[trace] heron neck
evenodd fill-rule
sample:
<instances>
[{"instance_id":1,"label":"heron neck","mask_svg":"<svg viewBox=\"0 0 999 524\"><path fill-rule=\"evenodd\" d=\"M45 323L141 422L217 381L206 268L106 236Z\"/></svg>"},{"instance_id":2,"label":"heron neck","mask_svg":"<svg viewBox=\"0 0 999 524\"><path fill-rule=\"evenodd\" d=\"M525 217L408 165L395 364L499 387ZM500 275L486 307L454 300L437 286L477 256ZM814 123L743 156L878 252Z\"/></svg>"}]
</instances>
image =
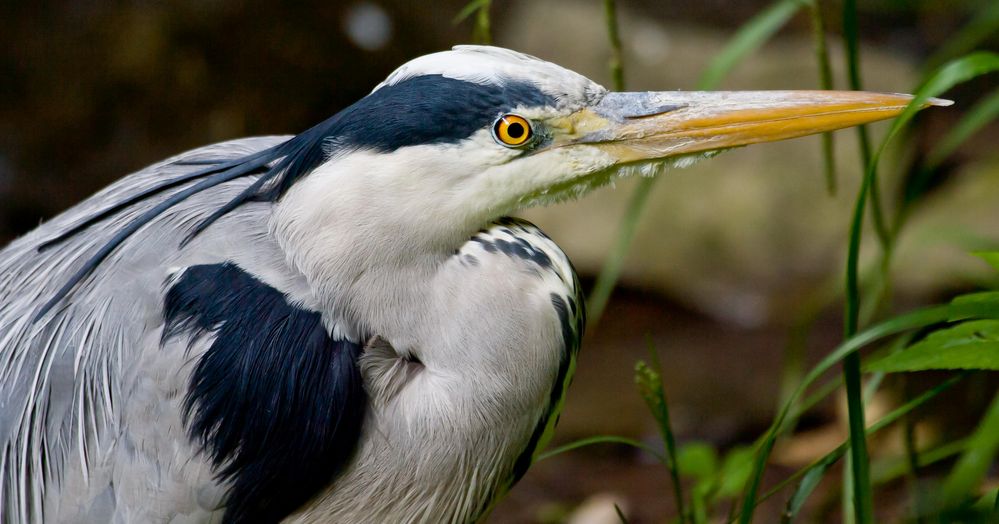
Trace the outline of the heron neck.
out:
<instances>
[{"instance_id":1,"label":"heron neck","mask_svg":"<svg viewBox=\"0 0 999 524\"><path fill-rule=\"evenodd\" d=\"M413 198L392 198L398 194L371 187L370 182L355 188L344 181L360 177L345 177L336 173L316 172L295 185L275 207L269 227L285 253L287 262L304 276L328 324L360 340L375 334L390 337L397 344L416 332L416 327L427 325L434 303L431 285L440 266L486 221L476 217L465 217L446 209L427 209L427 203Z\"/></svg>"}]
</instances>

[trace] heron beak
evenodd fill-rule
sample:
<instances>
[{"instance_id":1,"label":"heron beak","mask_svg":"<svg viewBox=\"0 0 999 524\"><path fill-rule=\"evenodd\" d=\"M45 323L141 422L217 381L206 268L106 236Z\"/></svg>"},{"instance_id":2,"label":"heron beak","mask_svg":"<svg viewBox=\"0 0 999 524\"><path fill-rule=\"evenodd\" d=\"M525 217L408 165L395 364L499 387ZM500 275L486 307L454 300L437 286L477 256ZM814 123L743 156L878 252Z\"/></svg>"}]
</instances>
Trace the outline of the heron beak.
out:
<instances>
[{"instance_id":1,"label":"heron beak","mask_svg":"<svg viewBox=\"0 0 999 524\"><path fill-rule=\"evenodd\" d=\"M729 92L679 92L609 93L596 105L580 114L575 125L577 136L575 143L594 145L611 153L623 164L705 152L820 133L890 118L900 114L914 97L909 95L850 91L751 91ZM953 102L930 97L923 106L946 106Z\"/></svg>"}]
</instances>

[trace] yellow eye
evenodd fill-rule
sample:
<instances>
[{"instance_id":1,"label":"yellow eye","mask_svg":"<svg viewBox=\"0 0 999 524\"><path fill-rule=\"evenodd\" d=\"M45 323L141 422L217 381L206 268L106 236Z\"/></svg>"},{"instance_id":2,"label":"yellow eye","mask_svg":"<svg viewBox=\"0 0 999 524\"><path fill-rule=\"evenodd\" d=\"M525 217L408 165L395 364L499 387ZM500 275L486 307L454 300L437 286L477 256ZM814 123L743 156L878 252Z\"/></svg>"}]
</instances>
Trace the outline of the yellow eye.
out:
<instances>
[{"instance_id":1,"label":"yellow eye","mask_svg":"<svg viewBox=\"0 0 999 524\"><path fill-rule=\"evenodd\" d=\"M532 135L532 129L530 123L524 118L518 115L512 114L507 114L498 119L494 126L494 137L504 145L514 147L522 145L528 142Z\"/></svg>"}]
</instances>

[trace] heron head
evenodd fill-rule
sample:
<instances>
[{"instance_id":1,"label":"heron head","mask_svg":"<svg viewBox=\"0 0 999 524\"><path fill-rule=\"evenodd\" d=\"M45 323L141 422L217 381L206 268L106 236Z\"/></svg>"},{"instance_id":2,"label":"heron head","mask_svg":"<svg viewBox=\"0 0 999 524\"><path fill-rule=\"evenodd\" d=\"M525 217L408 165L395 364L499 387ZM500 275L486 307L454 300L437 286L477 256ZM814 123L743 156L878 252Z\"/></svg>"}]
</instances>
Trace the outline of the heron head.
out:
<instances>
[{"instance_id":1,"label":"heron head","mask_svg":"<svg viewBox=\"0 0 999 524\"><path fill-rule=\"evenodd\" d=\"M471 226L521 208L577 197L627 174L655 174L662 166L744 145L803 136L888 118L901 112L912 98L907 95L855 92L813 91L709 92L611 92L579 74L543 60L509 50L482 46L458 46L452 50L418 57L397 69L367 97L337 115L324 140L328 161L316 172L363 173L361 178L345 183L365 185L359 192L398 199L390 204L395 208L432 210L454 221L464 217Z\"/></svg>"},{"instance_id":2,"label":"heron head","mask_svg":"<svg viewBox=\"0 0 999 524\"><path fill-rule=\"evenodd\" d=\"M900 94L820 91L696 92L611 92L579 74L525 54L488 46L458 46L451 50L419 57L401 66L367 96L323 122L287 140L231 160L191 159L190 163L206 166L159 182L97 212L42 244L44 250L139 202L188 183L126 225L42 308L46 311L142 226L194 194L246 177L243 190L188 229L185 244L221 217L248 202L277 202L271 224L282 243L299 247L290 251L341 253L367 246L386 248L357 260L370 261L387 253L404 254L415 249L447 250L491 220L526 207L578 197L625 175L657 173L663 166L739 146L802 136L889 118L902 112L913 97ZM925 105L949 105L947 101L929 99Z\"/></svg>"}]
</instances>

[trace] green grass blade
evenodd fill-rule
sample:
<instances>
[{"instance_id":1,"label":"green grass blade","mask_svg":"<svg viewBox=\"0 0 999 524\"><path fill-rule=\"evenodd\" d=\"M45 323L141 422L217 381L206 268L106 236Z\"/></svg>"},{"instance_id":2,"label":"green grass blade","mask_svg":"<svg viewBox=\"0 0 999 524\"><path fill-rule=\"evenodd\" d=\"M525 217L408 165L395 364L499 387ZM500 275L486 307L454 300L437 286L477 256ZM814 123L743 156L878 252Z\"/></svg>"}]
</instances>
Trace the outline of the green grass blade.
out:
<instances>
[{"instance_id":1,"label":"green grass blade","mask_svg":"<svg viewBox=\"0 0 999 524\"><path fill-rule=\"evenodd\" d=\"M468 4L467 3L452 20L452 24L456 25L464 21L477 11L488 6L491 2L491 0L471 0Z\"/></svg>"},{"instance_id":2,"label":"green grass blade","mask_svg":"<svg viewBox=\"0 0 999 524\"><path fill-rule=\"evenodd\" d=\"M846 277L846 293L845 334L850 338L858 329L859 303L858 265L860 244L866 200L876 181L877 166L881 156L891 140L914 116L925 104L928 98L941 94L955 85L986 73L999 69L999 55L992 53L976 53L948 63L933 75L917 89L915 97L901 114L894 120L888 133L868 162L854 209L850 230ZM853 459L854 495L857 503L856 514L858 522L865 524L871 522L873 511L869 480L866 444L858 441L850 448ZM863 439L862 431L855 427L863 424L863 408L860 390L860 355L851 355L844 360L844 375L847 392L851 437ZM853 0L848 0L844 5L844 14L850 9ZM849 33L845 19L845 32Z\"/></svg>"},{"instance_id":3,"label":"green grass blade","mask_svg":"<svg viewBox=\"0 0 999 524\"><path fill-rule=\"evenodd\" d=\"M989 308L978 303L962 303L925 308L892 318L869 328L848 339L826 356L806 374L798 388L791 394L767 431L759 442L751 476L740 509L740 524L750 524L756 504L763 473L776 440L784 430L793 406L805 391L822 375L846 357L871 343L886 337L957 318L965 318L981 314Z\"/></svg>"},{"instance_id":4,"label":"green grass blade","mask_svg":"<svg viewBox=\"0 0 999 524\"><path fill-rule=\"evenodd\" d=\"M619 277L630 246L637 230L637 226L652 186L652 179L642 179L632 194L613 246L604 263L589 294L586 307L590 329L596 329ZM623 61L615 0L604 0L604 11L612 57L610 63L610 70L614 89L622 92L625 88Z\"/></svg>"},{"instance_id":5,"label":"green grass blade","mask_svg":"<svg viewBox=\"0 0 999 524\"><path fill-rule=\"evenodd\" d=\"M979 486L993 463L999 450L999 395L996 395L976 430L969 439L966 449L946 479L942 488L944 508L954 508L965 502L968 497L975 492L975 488Z\"/></svg>"},{"instance_id":6,"label":"green grass blade","mask_svg":"<svg viewBox=\"0 0 999 524\"><path fill-rule=\"evenodd\" d=\"M999 88L970 108L958 123L954 125L940 141L936 143L927 156L926 163L927 169L935 169L963 143L987 124L999 116Z\"/></svg>"},{"instance_id":7,"label":"green grass blade","mask_svg":"<svg viewBox=\"0 0 999 524\"><path fill-rule=\"evenodd\" d=\"M959 55L964 54L972 50L985 40L995 35L999 28L999 2L984 1L981 9L970 18L970 22L963 27L955 34L949 37L941 47L925 62L924 70L931 72L944 63Z\"/></svg>"},{"instance_id":8,"label":"green grass blade","mask_svg":"<svg viewBox=\"0 0 999 524\"><path fill-rule=\"evenodd\" d=\"M649 340L648 347L651 365L641 361L636 364L635 379L638 390L658 424L661 436L665 444L668 469L671 477L674 497L681 523L687 522L690 518L685 508L685 499L683 493L683 487L680 481L679 466L675 436L672 430L666 392L662 379L662 370L658 355Z\"/></svg>"},{"instance_id":9,"label":"green grass blade","mask_svg":"<svg viewBox=\"0 0 999 524\"><path fill-rule=\"evenodd\" d=\"M999 71L999 54L988 52L977 52L949 62L932 73L917 89L915 98L893 124L872 161L876 164L887 144L924 104L927 98L940 95L954 86L979 76ZM930 174L930 169L921 171L906 188L904 206L900 213L900 217L907 216L904 212L915 200L925 187L926 179ZM962 124L959 132L956 127L954 133L972 133L972 127L979 125L973 112L969 112L965 120L973 119L972 123ZM941 161L946 155L942 152L935 155ZM988 99L981 103L993 104ZM896 226L896 232L900 226Z\"/></svg>"},{"instance_id":10,"label":"green grass blade","mask_svg":"<svg viewBox=\"0 0 999 524\"><path fill-rule=\"evenodd\" d=\"M791 524L795 517L800 511L807 499L819 484L833 462L820 463L805 472L801 481L792 496L789 498L782 516L781 523Z\"/></svg>"},{"instance_id":11,"label":"green grass blade","mask_svg":"<svg viewBox=\"0 0 999 524\"><path fill-rule=\"evenodd\" d=\"M722 51L713 58L702 75L698 84L698 89L705 90L715 89L728 74L749 54L755 50L770 38L801 8L807 5L807 0L779 0L752 18L740 28Z\"/></svg>"},{"instance_id":12,"label":"green grass blade","mask_svg":"<svg viewBox=\"0 0 999 524\"><path fill-rule=\"evenodd\" d=\"M490 2L487 1L484 7L480 8L477 13L474 35L473 39L479 44L488 45L492 43L491 30L489 12Z\"/></svg>"},{"instance_id":13,"label":"green grass blade","mask_svg":"<svg viewBox=\"0 0 999 524\"><path fill-rule=\"evenodd\" d=\"M866 371L876 371L893 373L932 370L976 369L983 370L999 370L999 321L989 319L965 322L946 329L937 330L905 351L889 355L866 366Z\"/></svg>"},{"instance_id":14,"label":"green grass blade","mask_svg":"<svg viewBox=\"0 0 999 524\"><path fill-rule=\"evenodd\" d=\"M614 509L616 514L621 524L629 524L628 520L619 506L615 502Z\"/></svg>"},{"instance_id":15,"label":"green grass blade","mask_svg":"<svg viewBox=\"0 0 999 524\"><path fill-rule=\"evenodd\" d=\"M861 362L859 353L853 353L844 359L843 364L844 383L847 395L851 462L850 473L850 483L853 493L852 501L856 522L860 524L873 524L873 491L870 481L870 467L864 428L865 417L862 396L860 392L862 386L861 377Z\"/></svg>"},{"instance_id":16,"label":"green grass blade","mask_svg":"<svg viewBox=\"0 0 999 524\"><path fill-rule=\"evenodd\" d=\"M475 21L472 33L472 39L475 43L487 45L491 43L491 33L489 13L491 4L491 0L472 0L458 13L452 21L453 24L458 24L475 14Z\"/></svg>"},{"instance_id":17,"label":"green grass blade","mask_svg":"<svg viewBox=\"0 0 999 524\"><path fill-rule=\"evenodd\" d=\"M886 484L906 475L909 467L909 457L895 457L889 461L872 465L872 483L877 484ZM921 466L928 466L957 455L964 451L967 446L967 439L958 439L941 445L931 450L917 454L918 461Z\"/></svg>"},{"instance_id":18,"label":"green grass blade","mask_svg":"<svg viewBox=\"0 0 999 524\"><path fill-rule=\"evenodd\" d=\"M703 74L697 88L701 90L715 89L718 85L744 57L757 49L793 16L809 0L778 0L767 9L751 19L737 32L725 47L712 61ZM621 269L635 235L656 178L641 178L632 193L626 212L619 227L614 245L598 275L587 304L589 326L594 329L598 324L620 275ZM614 17L613 22L608 15L609 36L613 49L617 31L616 15L612 3L605 5L605 12ZM624 75L622 70L620 87L615 86L619 91L624 89ZM617 77L612 67L612 77Z\"/></svg>"},{"instance_id":19,"label":"green grass blade","mask_svg":"<svg viewBox=\"0 0 999 524\"><path fill-rule=\"evenodd\" d=\"M924 164L906 185L904 189L904 197L900 211L900 216L912 204L924 193L935 170L967 140L990 122L999 116L999 88L980 101L966 112L962 118L935 144L927 155Z\"/></svg>"},{"instance_id":20,"label":"green grass blade","mask_svg":"<svg viewBox=\"0 0 999 524\"><path fill-rule=\"evenodd\" d=\"M623 91L625 86L622 53L622 46L619 33L619 27L617 19L616 0L604 0L604 8L609 42L611 47L612 55L610 62L610 68L613 88L617 91Z\"/></svg>"},{"instance_id":21,"label":"green grass blade","mask_svg":"<svg viewBox=\"0 0 999 524\"><path fill-rule=\"evenodd\" d=\"M848 80L849 87L853 90L863 90L860 69L859 42L859 31L857 17L856 0L844 0L843 7L843 37L846 53ZM879 186L875 173L865 192L871 192L871 206L875 231L882 246L887 249L890 239L882 210ZM871 146L865 125L857 126L857 133L861 158L862 170L870 164L871 155Z\"/></svg>"},{"instance_id":22,"label":"green grass blade","mask_svg":"<svg viewBox=\"0 0 999 524\"><path fill-rule=\"evenodd\" d=\"M849 429L851 443L850 480L851 490L844 490L844 518L852 513L859 524L870 524L873 520L873 502L869 474L869 463L864 430L864 409L861 394L861 362L859 354L852 353L844 359L842 367L847 398ZM872 205L875 227L883 246L887 247L887 235L881 235L884 230L875 170L868 170L859 190L850 232L847 263L845 317L844 328L845 338L850 338L857 332L860 310L858 271L858 257L862 228L868 195L873 192ZM843 28L849 85L852 90L862 90L859 61L859 33L855 0L843 0ZM862 165L870 166L871 150L865 126L859 126L857 130L860 146ZM852 491L853 512L849 511L847 494Z\"/></svg>"},{"instance_id":23,"label":"green grass blade","mask_svg":"<svg viewBox=\"0 0 999 524\"><path fill-rule=\"evenodd\" d=\"M983 260L999 272L999 252L974 252L973 255L977 256Z\"/></svg>"},{"instance_id":24,"label":"green grass blade","mask_svg":"<svg viewBox=\"0 0 999 524\"><path fill-rule=\"evenodd\" d=\"M537 461L540 461L561 454L581 448L601 444L616 444L629 446L644 451L655 458L664 465L668 465L668 461L667 457L655 449L639 441L620 436L610 435L598 435L574 441L544 452L538 456Z\"/></svg>"},{"instance_id":25,"label":"green grass blade","mask_svg":"<svg viewBox=\"0 0 999 524\"><path fill-rule=\"evenodd\" d=\"M853 497L851 501L848 495L851 490L843 489L844 517L851 515L849 505L853 506L852 514L859 524L870 524L874 519L874 499L871 493L870 464L867 452L867 442L864 430L864 404L861 395L860 354L852 353L843 360L843 382L846 387L847 417L850 430L850 453L849 482ZM868 169L859 190L852 220L847 258L846 283L846 309L844 321L844 338L851 338L857 331L860 313L860 288L857 271L861 235L868 195L871 194L871 208L878 237L887 252L888 248L888 237L881 210L876 169ZM860 47L856 0L843 0L843 40L846 47L847 73L850 89L858 90L862 89L860 77ZM858 126L857 137L860 142L861 161L864 168L871 165L871 146L866 126ZM844 475L844 489L848 480Z\"/></svg>"},{"instance_id":26,"label":"green grass blade","mask_svg":"<svg viewBox=\"0 0 999 524\"><path fill-rule=\"evenodd\" d=\"M643 177L639 181L631 196L612 248L607 257L590 293L586 309L589 329L594 329L602 316L618 279L630 246L635 237L640 219L643 213L654 183L656 179Z\"/></svg>"},{"instance_id":27,"label":"green grass blade","mask_svg":"<svg viewBox=\"0 0 999 524\"><path fill-rule=\"evenodd\" d=\"M819 83L821 89L829 90L833 88L833 76L826 39L825 21L822 13L820 0L812 0L808 5L810 11L815 54L819 72ZM837 189L837 181L834 151L834 134L830 132L822 134L821 141L821 147L826 185L827 191L830 196L835 196Z\"/></svg>"},{"instance_id":28,"label":"green grass blade","mask_svg":"<svg viewBox=\"0 0 999 524\"><path fill-rule=\"evenodd\" d=\"M903 453L903 472L905 476L905 485L908 497L909 511L915 524L925 524L922 514L923 502L922 490L919 479L920 468L926 463L921 463L921 458L917 447L916 426L916 417L912 414L908 414L903 418L902 425ZM900 391L904 399L912 396L913 381L907 376L902 375ZM873 472L874 468L872 464L872 483L877 485L879 476Z\"/></svg>"},{"instance_id":29,"label":"green grass blade","mask_svg":"<svg viewBox=\"0 0 999 524\"><path fill-rule=\"evenodd\" d=\"M977 52L949 62L939 69L917 88L913 99L899 116L893 121L888 133L884 138L868 166L869 171L872 165L876 165L887 146L894 136L906 125L910 122L917 112L923 108L929 98L938 96L957 85L983 75L999 71L999 54L990 52Z\"/></svg>"},{"instance_id":30,"label":"green grass blade","mask_svg":"<svg viewBox=\"0 0 999 524\"><path fill-rule=\"evenodd\" d=\"M870 524L873 520L873 500L869 474L869 462L864 431L864 409L861 394L861 360L858 353L851 353L844 358L842 367L845 387L847 396L849 431L852 444L850 448L851 452L850 468L853 503L853 516L859 524ZM874 169L869 169L863 179L858 195L851 224L848 248L846 279L845 323L844 330L846 339L857 333L860 310L859 277L858 272L860 242L867 197L875 178ZM866 135L861 135L861 144L865 142ZM846 499L848 491L844 491L844 503L847 504Z\"/></svg>"},{"instance_id":31,"label":"green grass blade","mask_svg":"<svg viewBox=\"0 0 999 524\"><path fill-rule=\"evenodd\" d=\"M850 440L846 440L832 451L784 479L760 497L759 502L764 501L775 495L799 478L803 479L792 495L791 500L799 499L794 503L799 511L808 495L821 478L821 474L812 472L816 470L827 471L833 464L844 456L850 446ZM867 436L873 435L894 423L902 417L925 404L952 387L968 375L963 372L950 378L893 410L864 430ZM798 494L802 489L808 489L809 493ZM806 478L809 484L804 484Z\"/></svg>"},{"instance_id":32,"label":"green grass blade","mask_svg":"<svg viewBox=\"0 0 999 524\"><path fill-rule=\"evenodd\" d=\"M953 316L948 320L952 321L974 319L978 318L985 319L995 319L999 318L999 291L988 291L984 292L977 292L960 295L954 298L950 305Z\"/></svg>"},{"instance_id":33,"label":"green grass blade","mask_svg":"<svg viewBox=\"0 0 999 524\"><path fill-rule=\"evenodd\" d=\"M843 21L843 39L846 52L848 83L851 90L862 90L859 57L859 30L856 4L856 0L844 0L842 9Z\"/></svg>"},{"instance_id":34,"label":"green grass blade","mask_svg":"<svg viewBox=\"0 0 999 524\"><path fill-rule=\"evenodd\" d=\"M743 446L738 446L729 450L725 455L716 480L717 485L716 498L733 498L742 493L751 472L753 457L753 452L751 448Z\"/></svg>"}]
</instances>

